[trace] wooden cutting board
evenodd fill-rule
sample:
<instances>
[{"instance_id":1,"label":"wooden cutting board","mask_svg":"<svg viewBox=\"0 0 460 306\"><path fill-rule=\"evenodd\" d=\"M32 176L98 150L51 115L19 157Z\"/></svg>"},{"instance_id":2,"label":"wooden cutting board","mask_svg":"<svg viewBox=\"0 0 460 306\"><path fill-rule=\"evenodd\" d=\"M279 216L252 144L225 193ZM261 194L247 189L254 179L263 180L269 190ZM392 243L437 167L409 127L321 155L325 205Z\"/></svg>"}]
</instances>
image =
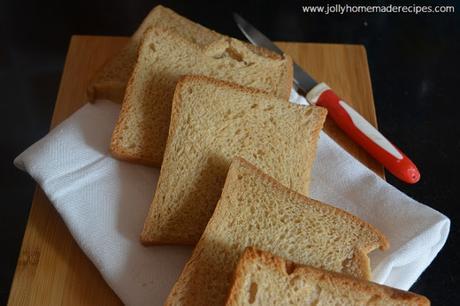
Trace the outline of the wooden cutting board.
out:
<instances>
[{"instance_id":1,"label":"wooden cutting board","mask_svg":"<svg viewBox=\"0 0 460 306\"><path fill-rule=\"evenodd\" d=\"M94 266L84 254L73 239L62 220L39 187L36 188L10 294L8 305L120 305L121 301L108 286ZM296 43L277 43L285 52L291 55L298 64L308 71L318 80L324 80L342 97L375 126L377 125L365 47L357 45L347 45ZM85 103L85 92L89 79L100 66L127 42L127 37L74 36L71 41L67 56L51 124L51 128L60 123ZM383 178L383 168L369 157L366 153L349 141L333 123L328 121L325 130L348 151Z\"/></svg>"}]
</instances>

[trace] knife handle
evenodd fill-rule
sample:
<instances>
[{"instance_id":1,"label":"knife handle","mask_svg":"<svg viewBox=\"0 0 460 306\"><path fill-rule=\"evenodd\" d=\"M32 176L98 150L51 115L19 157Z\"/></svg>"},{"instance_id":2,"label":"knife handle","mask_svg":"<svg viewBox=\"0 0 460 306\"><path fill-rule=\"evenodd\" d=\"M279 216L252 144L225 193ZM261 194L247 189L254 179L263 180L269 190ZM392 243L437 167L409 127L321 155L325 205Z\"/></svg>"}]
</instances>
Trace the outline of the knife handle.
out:
<instances>
[{"instance_id":1,"label":"knife handle","mask_svg":"<svg viewBox=\"0 0 460 306\"><path fill-rule=\"evenodd\" d=\"M313 104L324 107L328 110L328 114L345 133L385 167L388 171L401 180L407 183L413 184L419 181L420 177L420 173L414 163L395 146L388 141L383 135L349 105L338 97L325 83L320 83L313 88L306 96L308 101Z\"/></svg>"}]
</instances>

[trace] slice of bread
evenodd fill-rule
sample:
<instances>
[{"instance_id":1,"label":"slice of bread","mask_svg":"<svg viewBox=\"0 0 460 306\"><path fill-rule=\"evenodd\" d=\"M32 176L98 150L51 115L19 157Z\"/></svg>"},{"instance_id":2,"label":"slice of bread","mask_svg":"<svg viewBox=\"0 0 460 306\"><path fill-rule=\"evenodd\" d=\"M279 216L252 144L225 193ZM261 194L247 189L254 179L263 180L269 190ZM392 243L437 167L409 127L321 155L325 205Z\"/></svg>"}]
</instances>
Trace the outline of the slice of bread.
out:
<instances>
[{"instance_id":1,"label":"slice of bread","mask_svg":"<svg viewBox=\"0 0 460 306\"><path fill-rule=\"evenodd\" d=\"M233 272L241 255L249 245L301 264L306 264L338 272L365 279L370 279L370 263L367 254L377 248L386 249L389 245L385 237L377 229L356 217L344 211L308 198L284 186L243 159L236 158L231 165L220 200L204 232L179 278L168 297L166 305L224 305L230 288Z\"/></svg>"},{"instance_id":2,"label":"slice of bread","mask_svg":"<svg viewBox=\"0 0 460 306\"><path fill-rule=\"evenodd\" d=\"M199 76L190 76L182 79L177 86L174 97L171 125L165 157L155 195L142 232L141 241L145 244L195 244L202 234L220 196L231 161L237 155L245 157L278 179L284 184L304 194L308 193L311 167L316 154L316 146L320 130L326 117L326 110L319 107L308 107L296 105L253 89L242 87L235 84Z\"/></svg>"},{"instance_id":3,"label":"slice of bread","mask_svg":"<svg viewBox=\"0 0 460 306\"><path fill-rule=\"evenodd\" d=\"M234 279L226 305L230 306L285 305L302 305L309 306L322 305L326 306L347 305L430 305L430 301L426 297L419 295L351 277L345 275L308 266L299 265L269 253L250 247L245 250L239 261L234 274Z\"/></svg>"},{"instance_id":4,"label":"slice of bread","mask_svg":"<svg viewBox=\"0 0 460 306\"><path fill-rule=\"evenodd\" d=\"M158 28L151 28L146 33L140 48L138 60L128 86L119 119L112 137L111 150L114 156L120 159L160 167L161 165L170 123L171 107L174 90L178 80L182 76L187 74L212 76L218 79L230 81L246 86L259 89L283 98L288 99L292 82L292 60L288 57L265 57L255 53L244 44L236 39L223 38L204 48L190 42L174 32Z\"/></svg>"},{"instance_id":5,"label":"slice of bread","mask_svg":"<svg viewBox=\"0 0 460 306\"><path fill-rule=\"evenodd\" d=\"M121 103L124 97L125 89L134 67L138 54L138 50L143 34L147 28L160 26L167 29L173 30L186 39L201 46L206 46L221 38L222 35L196 23L184 17L165 7L158 5L151 11L133 35L126 46L114 57L105 64L102 67L91 80L87 92L88 99L91 101L98 99L108 99L112 101Z\"/></svg>"},{"instance_id":6,"label":"slice of bread","mask_svg":"<svg viewBox=\"0 0 460 306\"><path fill-rule=\"evenodd\" d=\"M202 47L206 46L220 39L225 36L190 20L178 14L172 10L161 5L158 5L147 15L139 27L130 39L126 46L115 56L106 62L97 72L90 81L87 91L87 97L90 102L94 101L98 99L107 99L120 104L123 100L127 84L135 65L138 54L138 50L144 33L149 27L160 27L174 31L185 39ZM270 57L276 56L274 52L247 44L248 47L260 55Z\"/></svg>"}]
</instances>

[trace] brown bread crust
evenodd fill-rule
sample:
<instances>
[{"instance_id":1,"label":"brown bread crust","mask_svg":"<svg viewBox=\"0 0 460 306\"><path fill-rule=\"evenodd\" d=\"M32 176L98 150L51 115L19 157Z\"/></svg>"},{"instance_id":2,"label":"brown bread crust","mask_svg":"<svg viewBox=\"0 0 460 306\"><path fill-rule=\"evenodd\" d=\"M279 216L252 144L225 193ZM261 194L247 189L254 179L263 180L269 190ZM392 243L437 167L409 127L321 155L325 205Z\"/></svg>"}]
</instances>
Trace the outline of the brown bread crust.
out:
<instances>
[{"instance_id":1,"label":"brown bread crust","mask_svg":"<svg viewBox=\"0 0 460 306\"><path fill-rule=\"evenodd\" d=\"M234 306L238 305L238 297L243 293L243 282L249 271L247 271L252 263L260 262L267 269L273 270L289 279L300 277L306 279L310 277L319 280L336 284L336 288L339 288L344 291L348 290L368 295L375 299L382 298L393 300L398 303L402 302L412 305L430 305L430 301L426 297L410 292L401 290L355 278L339 273L325 270L304 265L299 265L275 255L252 247L248 247L241 257L236 267L226 306Z\"/></svg>"}]
</instances>

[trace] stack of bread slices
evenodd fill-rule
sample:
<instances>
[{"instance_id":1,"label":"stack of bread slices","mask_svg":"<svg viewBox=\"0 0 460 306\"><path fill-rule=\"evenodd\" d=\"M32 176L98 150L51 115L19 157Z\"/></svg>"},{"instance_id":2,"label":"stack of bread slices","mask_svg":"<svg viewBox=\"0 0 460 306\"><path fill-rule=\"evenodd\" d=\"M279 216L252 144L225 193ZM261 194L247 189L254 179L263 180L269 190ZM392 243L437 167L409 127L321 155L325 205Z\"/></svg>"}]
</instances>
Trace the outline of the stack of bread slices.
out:
<instances>
[{"instance_id":1,"label":"stack of bread slices","mask_svg":"<svg viewBox=\"0 0 460 306\"><path fill-rule=\"evenodd\" d=\"M326 110L320 107L295 105L288 102L293 76L291 58L287 55L281 56L215 32L191 21L162 6L157 6L149 14L125 47L94 76L88 89L89 100L106 99L122 103L121 112L112 137L110 152L119 159L161 168L158 185L141 234L141 242L145 245L178 244L196 245L193 253L167 298L165 305L429 305L425 297L372 283L368 253L376 249L387 250L389 243L383 234L371 225L346 212L308 197L311 167L315 158L317 141L326 116Z\"/></svg>"}]
</instances>

